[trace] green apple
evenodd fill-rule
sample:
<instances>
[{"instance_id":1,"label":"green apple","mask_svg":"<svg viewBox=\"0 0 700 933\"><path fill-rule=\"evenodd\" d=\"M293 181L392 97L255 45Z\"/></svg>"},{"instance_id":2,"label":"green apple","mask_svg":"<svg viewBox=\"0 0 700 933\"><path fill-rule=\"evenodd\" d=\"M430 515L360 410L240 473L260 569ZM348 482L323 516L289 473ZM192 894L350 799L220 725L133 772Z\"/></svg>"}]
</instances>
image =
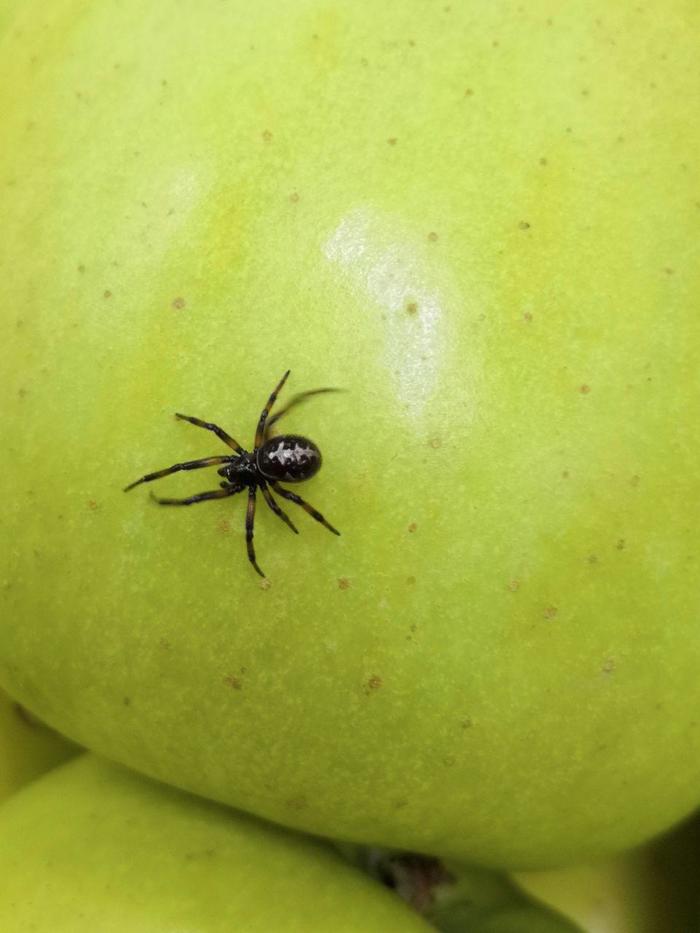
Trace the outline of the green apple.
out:
<instances>
[{"instance_id":1,"label":"green apple","mask_svg":"<svg viewBox=\"0 0 700 933\"><path fill-rule=\"evenodd\" d=\"M3 330L0 362L3 426L0 682L33 712L83 744L145 773L288 825L343 838L522 869L592 859L643 841L688 813L700 798L700 525L694 517L700 489L698 262L700 12L685 0L653 5L477 2L272 2L183 5L30 0L4 35L0 54ZM243 496L181 509L158 508L143 485L125 495L121 488L146 473L185 460L232 453L215 435L173 418L174 411L216 422L250 449L261 408L284 371L292 369L284 395L329 385L349 391L310 398L278 426L314 439L325 456L319 476L297 489L343 533L339 539L288 502L298 538L259 499L255 541L262 582L246 560ZM149 488L175 498L219 487L213 468L164 478Z\"/></svg>"},{"instance_id":2,"label":"green apple","mask_svg":"<svg viewBox=\"0 0 700 933\"><path fill-rule=\"evenodd\" d=\"M547 871L519 873L515 879L523 890L555 908L578 923L588 933L663 933L698 929L698 874L700 870L700 822L696 819L650 844L599 863Z\"/></svg>"},{"instance_id":3,"label":"green apple","mask_svg":"<svg viewBox=\"0 0 700 933\"><path fill-rule=\"evenodd\" d=\"M450 867L455 883L452 891L446 890L425 913L425 917L442 933L584 933L590 933L585 927L580 927L563 914L551 909L546 904L534 902L506 878L472 866L456 865Z\"/></svg>"},{"instance_id":4,"label":"green apple","mask_svg":"<svg viewBox=\"0 0 700 933\"><path fill-rule=\"evenodd\" d=\"M77 752L75 746L27 713L23 708L0 690L0 801L9 796L22 786L48 770L61 763Z\"/></svg>"},{"instance_id":5,"label":"green apple","mask_svg":"<svg viewBox=\"0 0 700 933\"><path fill-rule=\"evenodd\" d=\"M20 5L20 0L0 0L0 39L8 26L13 20Z\"/></svg>"},{"instance_id":6,"label":"green apple","mask_svg":"<svg viewBox=\"0 0 700 933\"><path fill-rule=\"evenodd\" d=\"M326 845L195 798L85 755L39 780L0 807L0 928L6 933L31 930L37 933L163 933L230 933L241 929L248 933L362 931L419 933L432 928L393 894L349 866Z\"/></svg>"},{"instance_id":7,"label":"green apple","mask_svg":"<svg viewBox=\"0 0 700 933\"><path fill-rule=\"evenodd\" d=\"M393 888L441 933L560 933L581 933L582 929L564 915L551 910L547 905L533 901L506 875L471 865L445 862L437 858L336 842L336 848L350 862Z\"/></svg>"},{"instance_id":8,"label":"green apple","mask_svg":"<svg viewBox=\"0 0 700 933\"><path fill-rule=\"evenodd\" d=\"M578 921L587 933L667 933L671 930L690 929L677 921L675 899L664 897L652 862L644 850L637 850L597 864L564 868L543 872L520 873L517 878L526 891Z\"/></svg>"}]
</instances>

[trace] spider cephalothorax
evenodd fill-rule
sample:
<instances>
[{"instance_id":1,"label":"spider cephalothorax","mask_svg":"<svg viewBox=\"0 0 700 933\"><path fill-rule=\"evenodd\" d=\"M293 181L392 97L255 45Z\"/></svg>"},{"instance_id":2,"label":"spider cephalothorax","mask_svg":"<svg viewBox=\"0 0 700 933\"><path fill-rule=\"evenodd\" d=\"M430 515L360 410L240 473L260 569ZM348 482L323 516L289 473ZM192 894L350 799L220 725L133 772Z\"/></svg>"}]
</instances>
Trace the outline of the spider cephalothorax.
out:
<instances>
[{"instance_id":1,"label":"spider cephalothorax","mask_svg":"<svg viewBox=\"0 0 700 933\"><path fill-rule=\"evenodd\" d=\"M270 396L259 418L252 452L246 451L220 427L196 418L177 413L177 418L211 431L236 452L232 455L216 456L184 462L144 476L126 487L127 491L144 482L149 482L178 471L197 469L213 465L221 465L217 473L222 477L220 489L204 492L182 499L152 497L161 505L189 505L206 500L224 498L248 489L248 503L246 515L246 533L248 556L256 571L265 577L256 560L253 542L256 490L260 490L268 505L296 534L298 530L273 497L271 489L284 498L297 504L335 535L340 534L318 511L296 494L280 486L278 482L298 483L309 479L317 473L322 463L321 452L314 442L302 436L289 434L269 437L269 430L288 410L300 401L312 395L336 390L326 388L307 391L294 396L288 404L270 419L268 415L289 375L288 369Z\"/></svg>"}]
</instances>

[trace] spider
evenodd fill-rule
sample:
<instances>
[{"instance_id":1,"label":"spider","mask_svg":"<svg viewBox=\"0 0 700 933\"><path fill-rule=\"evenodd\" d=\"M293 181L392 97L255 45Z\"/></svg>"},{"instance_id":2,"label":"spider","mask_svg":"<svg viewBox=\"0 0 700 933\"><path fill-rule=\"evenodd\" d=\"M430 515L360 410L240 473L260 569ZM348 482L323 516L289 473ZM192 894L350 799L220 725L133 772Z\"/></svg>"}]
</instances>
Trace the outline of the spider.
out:
<instances>
[{"instance_id":1,"label":"spider","mask_svg":"<svg viewBox=\"0 0 700 933\"><path fill-rule=\"evenodd\" d=\"M309 396L336 390L328 388L311 390L294 395L289 403L269 419L269 414L290 373L288 369L270 396L259 418L252 452L248 452L219 426L177 412L175 417L212 432L237 453L230 455L214 456L180 463L146 475L125 487L125 492L143 483L149 482L179 471L193 470L223 463L217 472L224 478L219 489L200 493L182 499L153 497L160 505L188 505L207 500L225 498L248 489L248 497L245 526L248 558L259 576L266 577L257 563L253 544L256 492L259 488L269 508L298 535L298 529L272 496L271 488L280 496L298 505L335 535L341 535L317 510L299 496L279 485L279 481L298 483L312 478L321 467L322 459L319 448L310 439L294 434L268 436L269 428L295 405Z\"/></svg>"}]
</instances>

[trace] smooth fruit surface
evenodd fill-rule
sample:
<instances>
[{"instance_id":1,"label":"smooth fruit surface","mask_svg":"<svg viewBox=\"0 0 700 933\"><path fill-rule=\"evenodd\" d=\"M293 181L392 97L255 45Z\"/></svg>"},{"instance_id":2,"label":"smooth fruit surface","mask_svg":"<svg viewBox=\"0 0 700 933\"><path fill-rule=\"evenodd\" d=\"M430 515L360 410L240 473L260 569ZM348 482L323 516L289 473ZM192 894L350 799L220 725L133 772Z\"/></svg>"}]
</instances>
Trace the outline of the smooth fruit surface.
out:
<instances>
[{"instance_id":1,"label":"smooth fruit surface","mask_svg":"<svg viewBox=\"0 0 700 933\"><path fill-rule=\"evenodd\" d=\"M25 784L64 761L76 753L77 749L68 741L35 719L23 708L0 690L0 801L9 796Z\"/></svg>"},{"instance_id":2,"label":"smooth fruit surface","mask_svg":"<svg viewBox=\"0 0 700 933\"><path fill-rule=\"evenodd\" d=\"M522 889L578 923L586 933L666 933L670 931L695 930L698 925L698 874L700 867L700 822L697 817L670 833L644 846L605 861L585 866L574 866L550 871L519 873L515 879Z\"/></svg>"},{"instance_id":3,"label":"smooth fruit surface","mask_svg":"<svg viewBox=\"0 0 700 933\"><path fill-rule=\"evenodd\" d=\"M230 933L237 930L247 933L323 933L327 931L393 933L426 933L430 928L395 895L350 867L326 845L285 831L156 783L87 755L36 782L0 807L0 927L4 933L124 933Z\"/></svg>"},{"instance_id":4,"label":"smooth fruit surface","mask_svg":"<svg viewBox=\"0 0 700 933\"><path fill-rule=\"evenodd\" d=\"M0 45L2 346L3 449L0 578L0 681L35 713L89 747L166 781L312 832L521 868L552 865L612 852L658 832L696 806L700 793L699 351L698 6L681 0L653 6L554 3L272 2L163 6L59 0L25 3ZM171 463L229 451L213 434L174 419L176 411L217 422L248 447L264 400L287 367L293 371L285 394L326 385L349 390L312 399L279 425L314 439L325 456L320 474L299 489L343 534L337 539L288 502L298 538L259 501L255 538L263 586L245 559L243 497L180 509L158 508L142 486L124 495L125 484ZM169 497L218 487L214 470L169 476L150 487Z\"/></svg>"}]
</instances>

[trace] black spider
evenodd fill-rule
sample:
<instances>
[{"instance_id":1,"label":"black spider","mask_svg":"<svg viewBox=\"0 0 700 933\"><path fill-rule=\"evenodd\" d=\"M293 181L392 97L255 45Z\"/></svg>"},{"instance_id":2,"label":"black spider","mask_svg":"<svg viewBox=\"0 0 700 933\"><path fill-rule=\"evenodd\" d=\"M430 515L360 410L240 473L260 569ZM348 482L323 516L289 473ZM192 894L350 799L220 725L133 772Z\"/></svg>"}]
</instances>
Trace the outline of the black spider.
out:
<instances>
[{"instance_id":1,"label":"black spider","mask_svg":"<svg viewBox=\"0 0 700 933\"><path fill-rule=\"evenodd\" d=\"M273 497L268 486L284 498L297 504L335 535L340 534L319 512L297 495L279 485L280 480L291 483L298 483L310 479L321 468L322 458L319 448L310 440L302 436L289 434L268 437L269 430L290 408L311 395L337 390L325 388L299 393L282 409L268 421L269 413L290 373L288 369L270 396L259 418L252 454L245 450L219 426L177 412L176 417L213 432L230 447L236 451L235 455L216 456L180 463L159 471L147 474L124 488L127 491L144 482L149 482L178 471L198 469L212 465L225 464L216 472L225 479L220 483L221 489L199 493L183 499L152 497L161 505L188 505L206 500L224 498L248 488L248 500L245 524L248 558L259 575L265 576L256 561L253 542L256 489L260 489L270 509L297 534L298 530Z\"/></svg>"}]
</instances>

